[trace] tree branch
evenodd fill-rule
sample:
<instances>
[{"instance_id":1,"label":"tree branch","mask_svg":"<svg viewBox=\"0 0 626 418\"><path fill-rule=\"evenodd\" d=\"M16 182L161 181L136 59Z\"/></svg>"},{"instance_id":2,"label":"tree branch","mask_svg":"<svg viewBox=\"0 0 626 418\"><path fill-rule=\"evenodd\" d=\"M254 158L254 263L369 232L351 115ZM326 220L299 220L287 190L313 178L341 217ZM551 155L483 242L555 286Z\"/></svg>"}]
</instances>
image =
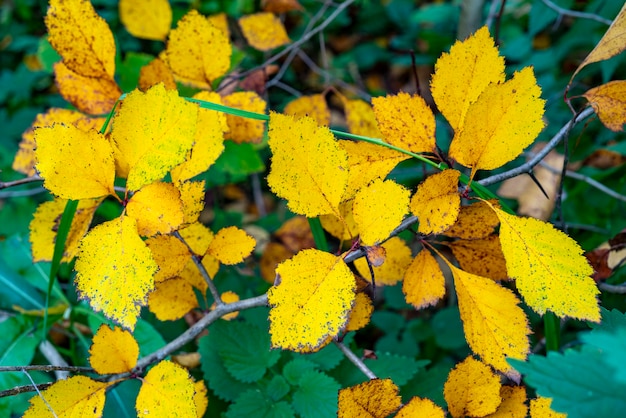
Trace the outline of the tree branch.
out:
<instances>
[{"instance_id":1,"label":"tree branch","mask_svg":"<svg viewBox=\"0 0 626 418\"><path fill-rule=\"evenodd\" d=\"M40 365L30 365L26 366L0 366L0 372L10 372L27 370L28 371L33 370L45 372L60 371L64 371L78 373L94 373L94 369L90 367L70 366Z\"/></svg>"},{"instance_id":2,"label":"tree branch","mask_svg":"<svg viewBox=\"0 0 626 418\"><path fill-rule=\"evenodd\" d=\"M55 382L50 382L48 383L44 383L36 385L35 386L31 385L18 386L11 389L0 391L0 398L17 395L19 394L32 392L44 390L51 386Z\"/></svg>"},{"instance_id":3,"label":"tree branch","mask_svg":"<svg viewBox=\"0 0 626 418\"><path fill-rule=\"evenodd\" d=\"M377 377L372 370L368 368L362 360L358 357L343 343L336 340L332 340L335 344L340 350L348 359L350 361L362 372L370 379L376 379Z\"/></svg>"},{"instance_id":4,"label":"tree branch","mask_svg":"<svg viewBox=\"0 0 626 418\"><path fill-rule=\"evenodd\" d=\"M36 175L12 181L6 182L0 182L0 189L3 189L31 183L36 182L43 181L43 178L39 177L36 173Z\"/></svg>"},{"instance_id":5,"label":"tree branch","mask_svg":"<svg viewBox=\"0 0 626 418\"><path fill-rule=\"evenodd\" d=\"M602 23L606 25L611 25L613 21L594 14L582 12L574 11L562 8L554 3L550 0L542 0L545 5L559 14L562 15L593 20Z\"/></svg>"}]
</instances>

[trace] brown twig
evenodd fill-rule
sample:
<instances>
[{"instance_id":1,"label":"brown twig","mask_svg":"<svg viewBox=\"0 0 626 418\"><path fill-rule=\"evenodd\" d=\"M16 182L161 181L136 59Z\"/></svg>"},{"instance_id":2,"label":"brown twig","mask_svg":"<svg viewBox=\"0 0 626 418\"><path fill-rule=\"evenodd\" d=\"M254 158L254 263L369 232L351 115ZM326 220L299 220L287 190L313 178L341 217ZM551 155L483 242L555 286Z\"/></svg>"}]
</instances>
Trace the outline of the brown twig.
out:
<instances>
[{"instance_id":1,"label":"brown twig","mask_svg":"<svg viewBox=\"0 0 626 418\"><path fill-rule=\"evenodd\" d=\"M32 176L16 180L7 182L0 182L0 189L3 189L31 183L36 182L43 181L43 178L42 178L37 175L33 175L35 176Z\"/></svg>"}]
</instances>

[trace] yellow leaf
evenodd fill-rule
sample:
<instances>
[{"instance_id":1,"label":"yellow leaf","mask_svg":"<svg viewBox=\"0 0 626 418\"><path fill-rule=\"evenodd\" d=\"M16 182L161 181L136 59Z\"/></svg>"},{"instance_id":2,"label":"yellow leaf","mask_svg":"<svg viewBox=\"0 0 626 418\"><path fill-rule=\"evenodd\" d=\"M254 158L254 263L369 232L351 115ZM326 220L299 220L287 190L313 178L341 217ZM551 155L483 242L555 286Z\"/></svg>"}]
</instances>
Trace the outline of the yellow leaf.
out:
<instances>
[{"instance_id":1,"label":"yellow leaf","mask_svg":"<svg viewBox=\"0 0 626 418\"><path fill-rule=\"evenodd\" d=\"M341 258L326 252L312 249L302 251L289 260L282 263L276 268L279 283L268 290L268 300L271 307L269 318L272 347L301 352L315 352L342 330L348 319L355 297L355 282L353 274Z\"/></svg>"},{"instance_id":2,"label":"yellow leaf","mask_svg":"<svg viewBox=\"0 0 626 418\"><path fill-rule=\"evenodd\" d=\"M460 209L460 195L458 189L458 184L460 172L456 170L449 169L429 176L419 185L416 192L411 200L410 207L412 213L418 217L419 221L418 231L423 234L440 233L446 230L456 222Z\"/></svg>"},{"instance_id":3,"label":"yellow leaf","mask_svg":"<svg viewBox=\"0 0 626 418\"><path fill-rule=\"evenodd\" d=\"M99 130L102 126L104 122L104 118L91 118L79 112L70 109L52 108L43 113L38 114L32 125L22 135L22 139L19 145L19 149L15 156L12 167L14 170L30 176L35 175L35 156L34 149L36 145L34 133L37 128L51 126L55 123L63 123L67 125L72 124L84 131L88 131L92 129Z\"/></svg>"},{"instance_id":4,"label":"yellow leaf","mask_svg":"<svg viewBox=\"0 0 626 418\"><path fill-rule=\"evenodd\" d=\"M156 182L143 187L137 192L132 197L128 202L126 208L127 215L135 219L137 223L137 229L140 235L145 236L153 236L157 234L167 234L177 229L183 222L184 216L182 203L179 190L173 184L169 183Z\"/></svg>"},{"instance_id":5,"label":"yellow leaf","mask_svg":"<svg viewBox=\"0 0 626 418\"><path fill-rule=\"evenodd\" d=\"M270 187L274 193L288 201L287 205L292 212L310 217L326 214L334 214L338 216L338 207L348 179L347 160L346 154L338 145L328 128L318 126L313 119L306 117L297 120L290 116L271 113L269 125L269 145L272 152L271 170L267 178Z\"/></svg>"},{"instance_id":6,"label":"yellow leaf","mask_svg":"<svg viewBox=\"0 0 626 418\"><path fill-rule=\"evenodd\" d=\"M157 84L162 82L167 90L176 90L177 88L174 76L171 70L163 60L159 58L157 58L141 68L139 77L138 86L141 91L145 91Z\"/></svg>"},{"instance_id":7,"label":"yellow leaf","mask_svg":"<svg viewBox=\"0 0 626 418\"><path fill-rule=\"evenodd\" d=\"M30 233L29 236L34 262L52 260L60 220L68 200L60 199L54 199L56 200L40 203L29 226ZM79 201L77 210L74 215L72 222L65 244L62 262L69 262L74 258L78 251L79 242L87 232L94 214L102 199L86 199Z\"/></svg>"},{"instance_id":8,"label":"yellow leaf","mask_svg":"<svg viewBox=\"0 0 626 418\"><path fill-rule=\"evenodd\" d=\"M194 142L197 118L197 107L178 96L177 91L166 91L162 84L158 84L145 93L136 90L128 94L115 118L111 136L116 148L116 157L121 177L128 177L127 188L131 191L135 191L144 186L162 178L169 170L184 161Z\"/></svg>"},{"instance_id":9,"label":"yellow leaf","mask_svg":"<svg viewBox=\"0 0 626 418\"><path fill-rule=\"evenodd\" d=\"M102 416L105 400L105 392L107 388L117 382L101 382L95 381L85 376L74 376L64 380L60 380L45 390L41 391L41 395L35 394L30 400L31 405L22 417L27 418L37 418L51 416L50 407L55 413L58 417L91 416Z\"/></svg>"},{"instance_id":10,"label":"yellow leaf","mask_svg":"<svg viewBox=\"0 0 626 418\"><path fill-rule=\"evenodd\" d=\"M288 115L292 115L297 118L307 116L313 118L319 125L328 126L330 125L330 117L331 119L330 111L326 102L325 96L321 94L316 94L312 95L299 97L289 102L284 109L284 113Z\"/></svg>"},{"instance_id":11,"label":"yellow leaf","mask_svg":"<svg viewBox=\"0 0 626 418\"><path fill-rule=\"evenodd\" d=\"M241 263L245 258L251 254L256 244L255 239L248 235L244 230L231 226L220 230L211 242L208 249L208 253L218 259L221 263L229 265Z\"/></svg>"},{"instance_id":12,"label":"yellow leaf","mask_svg":"<svg viewBox=\"0 0 626 418\"><path fill-rule=\"evenodd\" d=\"M623 130L623 126L626 122L626 81L622 80L615 80L591 89L582 95L590 102L604 125L613 131L617 132Z\"/></svg>"},{"instance_id":13,"label":"yellow leaf","mask_svg":"<svg viewBox=\"0 0 626 418\"><path fill-rule=\"evenodd\" d=\"M194 383L185 369L172 362L165 360L159 363L150 370L144 378L136 400L136 409L138 416L148 415L162 417L196 418L197 414L194 399Z\"/></svg>"},{"instance_id":14,"label":"yellow leaf","mask_svg":"<svg viewBox=\"0 0 626 418\"><path fill-rule=\"evenodd\" d=\"M94 115L106 114L110 112L122 93L119 87L113 78L104 77L100 78L84 76L72 71L62 62L54 63L54 69L56 84L62 97L78 109L83 112Z\"/></svg>"},{"instance_id":15,"label":"yellow leaf","mask_svg":"<svg viewBox=\"0 0 626 418\"><path fill-rule=\"evenodd\" d=\"M527 336L531 333L524 311L518 306L519 301L512 291L501 286L490 279L478 276L458 269L447 262L453 275L460 313L466 339L473 352L479 355L485 363L492 365L496 369L513 377L520 377L506 361L507 357L519 359L525 359L530 349L530 344Z\"/></svg>"},{"instance_id":16,"label":"yellow leaf","mask_svg":"<svg viewBox=\"0 0 626 418\"><path fill-rule=\"evenodd\" d=\"M195 176L208 170L211 165L213 165L224 149L224 132L228 131L228 126L226 116L223 112L219 112L202 108L198 108L197 121L197 128L194 143L186 159L178 166L172 169L171 174L174 182L179 182L190 179ZM223 103L218 93L209 92L199 92L192 98L219 104Z\"/></svg>"},{"instance_id":17,"label":"yellow leaf","mask_svg":"<svg viewBox=\"0 0 626 418\"><path fill-rule=\"evenodd\" d=\"M405 272L413 260L410 249L403 239L397 237L393 237L381 245L384 249L386 253L386 257L384 263L377 267L373 265L376 285L394 285L403 278ZM360 275L371 283L371 276L365 257L355 260L354 264Z\"/></svg>"},{"instance_id":18,"label":"yellow leaf","mask_svg":"<svg viewBox=\"0 0 626 418\"><path fill-rule=\"evenodd\" d=\"M353 216L358 229L361 242L367 246L374 245L388 238L390 233L399 225L408 211L410 191L392 180L384 180L376 179L356 194L353 205Z\"/></svg>"},{"instance_id":19,"label":"yellow leaf","mask_svg":"<svg viewBox=\"0 0 626 418\"><path fill-rule=\"evenodd\" d=\"M620 53L626 49L626 45L624 42L624 38L626 35L626 3L620 11L600 41L579 66L572 76L572 79L583 68L588 64L605 60L614 56Z\"/></svg>"},{"instance_id":20,"label":"yellow leaf","mask_svg":"<svg viewBox=\"0 0 626 418\"><path fill-rule=\"evenodd\" d=\"M600 322L600 311L597 298L599 291L592 277L593 271L586 258L582 255L583 251L574 240L550 224L531 218L522 218L510 215L501 210L493 208L501 222L500 231L500 240L505 259L509 277L516 280L516 287L528 305L540 315L549 310L562 317L566 316L596 322Z\"/></svg>"},{"instance_id":21,"label":"yellow leaf","mask_svg":"<svg viewBox=\"0 0 626 418\"><path fill-rule=\"evenodd\" d=\"M420 398L416 396L412 398L409 402L402 407L395 416L395 418L409 418L413 417L428 418L444 418L445 412L437 405L429 399Z\"/></svg>"},{"instance_id":22,"label":"yellow leaf","mask_svg":"<svg viewBox=\"0 0 626 418\"><path fill-rule=\"evenodd\" d=\"M339 390L338 403L338 418L352 418L356 417L367 418L384 418L396 411L401 405L401 398L398 393L399 389L391 379L373 379L355 386Z\"/></svg>"},{"instance_id":23,"label":"yellow leaf","mask_svg":"<svg viewBox=\"0 0 626 418\"><path fill-rule=\"evenodd\" d=\"M94 310L103 312L105 316L126 328L132 330L140 313L140 308L146 304L146 296L154 287L153 277L158 268L148 248L138 235L135 220L127 216L123 216L99 225L92 229L81 242L79 254L75 264L76 276L76 287L81 299L86 299Z\"/></svg>"},{"instance_id":24,"label":"yellow leaf","mask_svg":"<svg viewBox=\"0 0 626 418\"><path fill-rule=\"evenodd\" d=\"M271 13L257 13L241 17L238 21L244 36L250 45L257 50L266 51L285 45L291 42L282 23L278 17Z\"/></svg>"},{"instance_id":25,"label":"yellow leaf","mask_svg":"<svg viewBox=\"0 0 626 418\"><path fill-rule=\"evenodd\" d=\"M445 283L445 279L437 261L428 250L424 249L417 254L404 274L403 286L402 290L405 295L406 301L411 304L417 309L421 309L430 306L436 305L438 301L442 299L446 292Z\"/></svg>"},{"instance_id":26,"label":"yellow leaf","mask_svg":"<svg viewBox=\"0 0 626 418\"><path fill-rule=\"evenodd\" d=\"M502 401L496 412L487 416L486 418L527 418L528 408L526 404L527 396L525 387L521 386L501 386L500 394Z\"/></svg>"},{"instance_id":27,"label":"yellow leaf","mask_svg":"<svg viewBox=\"0 0 626 418\"><path fill-rule=\"evenodd\" d=\"M204 200L205 198L205 180L200 181L185 181L187 182L177 184L180 194L180 198L184 207L182 207L184 216L183 221L184 224L191 224L197 222L200 214L204 208L205 204Z\"/></svg>"},{"instance_id":28,"label":"yellow leaf","mask_svg":"<svg viewBox=\"0 0 626 418\"><path fill-rule=\"evenodd\" d=\"M102 324L93 338L92 345L89 350L90 356L89 362L96 372L100 374L112 374L130 372L136 365L139 354L139 347L132 334L127 331L117 327L112 329L107 325Z\"/></svg>"},{"instance_id":29,"label":"yellow leaf","mask_svg":"<svg viewBox=\"0 0 626 418\"><path fill-rule=\"evenodd\" d=\"M486 238L494 232L494 228L499 224L499 220L491 208L485 203L480 201L467 206L461 207L457 220L454 225L444 232L444 235L451 237L456 237L468 240L475 239ZM495 199L492 203L499 206Z\"/></svg>"},{"instance_id":30,"label":"yellow leaf","mask_svg":"<svg viewBox=\"0 0 626 418\"><path fill-rule=\"evenodd\" d=\"M417 153L434 152L436 148L435 139L435 118L430 108L424 100L419 96L401 92L396 96L377 97L372 99L373 108L378 122L378 126L386 142L403 149Z\"/></svg>"},{"instance_id":31,"label":"yellow leaf","mask_svg":"<svg viewBox=\"0 0 626 418\"><path fill-rule=\"evenodd\" d=\"M181 272L179 276L184 279L195 288L201 291L202 295L206 292L208 285L207 281L200 272L194 261L190 259L184 267L183 271ZM208 254L203 257L201 262L211 279L216 275L219 269L219 261L212 256Z\"/></svg>"},{"instance_id":32,"label":"yellow leaf","mask_svg":"<svg viewBox=\"0 0 626 418\"><path fill-rule=\"evenodd\" d=\"M461 268L470 273L480 276L490 278L496 280L504 280L508 278L505 259L502 250L499 237L496 235L492 235L484 239L470 240L458 240L449 244L451 249Z\"/></svg>"},{"instance_id":33,"label":"yellow leaf","mask_svg":"<svg viewBox=\"0 0 626 418\"><path fill-rule=\"evenodd\" d=\"M231 291L225 291L220 296L222 300L225 304L236 302L240 300L239 295ZM228 321L237 317L239 313L238 311L221 316L223 317L220 318ZM217 305L214 302L211 308L211 310L215 309Z\"/></svg>"},{"instance_id":34,"label":"yellow leaf","mask_svg":"<svg viewBox=\"0 0 626 418\"><path fill-rule=\"evenodd\" d=\"M120 0L119 5L119 15L121 21L130 34L139 38L153 40L165 40L170 28L172 21L172 11L168 0Z\"/></svg>"},{"instance_id":35,"label":"yellow leaf","mask_svg":"<svg viewBox=\"0 0 626 418\"><path fill-rule=\"evenodd\" d=\"M538 398L530 400L530 418L566 418L568 414L557 412L551 409L552 398L548 398L538 397Z\"/></svg>"},{"instance_id":36,"label":"yellow leaf","mask_svg":"<svg viewBox=\"0 0 626 418\"><path fill-rule=\"evenodd\" d=\"M165 58L174 75L184 82L199 88L209 89L214 80L224 75L229 70L232 51L230 40L224 32L210 23L207 19L195 10L191 10L179 20L175 29L170 32L167 44Z\"/></svg>"},{"instance_id":37,"label":"yellow leaf","mask_svg":"<svg viewBox=\"0 0 626 418\"><path fill-rule=\"evenodd\" d=\"M529 145L533 142L544 127L543 117L545 101L540 98L541 90L537 84L531 67L527 67L515 73L512 79L502 84L493 84L487 87L477 100L468 109L462 129L456 131L450 147L450 157L464 166L472 169L472 178L477 170L491 170L499 167L516 158Z\"/></svg>"},{"instance_id":38,"label":"yellow leaf","mask_svg":"<svg viewBox=\"0 0 626 418\"><path fill-rule=\"evenodd\" d=\"M275 268L276 270L277 265L293 256L293 253L282 244L274 242L269 242L265 247L263 254L259 262L261 275L264 280L269 284L273 284L276 277Z\"/></svg>"},{"instance_id":39,"label":"yellow leaf","mask_svg":"<svg viewBox=\"0 0 626 418\"><path fill-rule=\"evenodd\" d=\"M354 219L352 207L353 208L353 199L340 203L338 213L339 217L332 214L322 215L319 217L322 227L333 236L344 241L350 240L358 235L358 228Z\"/></svg>"},{"instance_id":40,"label":"yellow leaf","mask_svg":"<svg viewBox=\"0 0 626 418\"><path fill-rule=\"evenodd\" d=\"M485 364L475 359L470 356L456 366L450 373L444 387L444 395L451 416L455 418L468 416L475 417L482 417L488 414L495 412L501 402L500 391L501 387L500 378Z\"/></svg>"},{"instance_id":41,"label":"yellow leaf","mask_svg":"<svg viewBox=\"0 0 626 418\"><path fill-rule=\"evenodd\" d=\"M206 18L209 23L224 33L229 40L230 38L230 32L227 14L222 12L206 17Z\"/></svg>"},{"instance_id":42,"label":"yellow leaf","mask_svg":"<svg viewBox=\"0 0 626 418\"><path fill-rule=\"evenodd\" d=\"M375 138L381 138L382 136L376 119L376 115L370 104L362 100L347 100L342 98L347 125L350 132L354 134ZM362 142L358 145L374 145ZM406 158L410 158L404 154L400 154Z\"/></svg>"},{"instance_id":43,"label":"yellow leaf","mask_svg":"<svg viewBox=\"0 0 626 418\"><path fill-rule=\"evenodd\" d=\"M342 201L352 199L358 191L376 179L383 179L394 169L399 162L406 160L409 156L381 146L364 142L355 142L344 140L338 141L340 147L347 153L349 172L347 188L342 198Z\"/></svg>"},{"instance_id":44,"label":"yellow leaf","mask_svg":"<svg viewBox=\"0 0 626 418\"><path fill-rule=\"evenodd\" d=\"M116 50L113 35L106 21L96 14L91 2L83 0L50 0L47 14L45 20L49 35L48 40L53 47L61 56L65 65L74 72L86 77L105 78L113 79L115 71L115 60Z\"/></svg>"},{"instance_id":45,"label":"yellow leaf","mask_svg":"<svg viewBox=\"0 0 626 418\"><path fill-rule=\"evenodd\" d=\"M177 238L169 235L158 235L145 241L152 254L152 256L159 268L154 278L154 282L160 282L177 276L183 269L187 262L191 260L188 247Z\"/></svg>"},{"instance_id":46,"label":"yellow leaf","mask_svg":"<svg viewBox=\"0 0 626 418\"><path fill-rule=\"evenodd\" d=\"M201 256L206 253L212 240L214 239L214 233L202 224L197 222L179 230L180 235L195 254Z\"/></svg>"},{"instance_id":47,"label":"yellow leaf","mask_svg":"<svg viewBox=\"0 0 626 418\"><path fill-rule=\"evenodd\" d=\"M356 293L354 306L350 314L348 322L345 330L346 332L355 331L364 327L370 322L371 315L374 309L371 299L364 293Z\"/></svg>"},{"instance_id":48,"label":"yellow leaf","mask_svg":"<svg viewBox=\"0 0 626 418\"><path fill-rule=\"evenodd\" d=\"M204 417L209 401L207 395L207 388L203 380L199 380L195 382L194 387L195 392L194 397L194 403L196 407L197 414L197 418L201 418Z\"/></svg>"},{"instance_id":49,"label":"yellow leaf","mask_svg":"<svg viewBox=\"0 0 626 418\"><path fill-rule=\"evenodd\" d=\"M226 117L229 129L225 137L237 143L249 142L252 143L258 143L262 140L265 128L264 121L227 114ZM266 110L266 103L257 93L249 91L237 92L222 97L223 104L238 109L264 114Z\"/></svg>"},{"instance_id":50,"label":"yellow leaf","mask_svg":"<svg viewBox=\"0 0 626 418\"><path fill-rule=\"evenodd\" d=\"M155 289L149 294L148 301L148 306L151 312L161 321L174 320L180 319L191 310L198 307L198 301L191 285L183 278L177 277L156 283Z\"/></svg>"},{"instance_id":51,"label":"yellow leaf","mask_svg":"<svg viewBox=\"0 0 626 418\"><path fill-rule=\"evenodd\" d=\"M65 199L77 200L101 197L115 194L114 187L115 169L112 147L104 136L95 131L84 132L72 125L62 125L58 124L51 127L40 128L36 130L35 135L37 146L35 153L37 161L36 167L44 181L44 187L55 195Z\"/></svg>"},{"instance_id":52,"label":"yellow leaf","mask_svg":"<svg viewBox=\"0 0 626 418\"><path fill-rule=\"evenodd\" d=\"M431 85L431 91L438 108L456 132L463 126L468 109L490 84L499 84L505 80L505 71L504 58L500 56L487 27L483 27L474 34L464 41L457 41L451 48L449 53L442 54L435 64L435 73L432 78ZM481 122L485 121L487 117L481 117Z\"/></svg>"}]
</instances>

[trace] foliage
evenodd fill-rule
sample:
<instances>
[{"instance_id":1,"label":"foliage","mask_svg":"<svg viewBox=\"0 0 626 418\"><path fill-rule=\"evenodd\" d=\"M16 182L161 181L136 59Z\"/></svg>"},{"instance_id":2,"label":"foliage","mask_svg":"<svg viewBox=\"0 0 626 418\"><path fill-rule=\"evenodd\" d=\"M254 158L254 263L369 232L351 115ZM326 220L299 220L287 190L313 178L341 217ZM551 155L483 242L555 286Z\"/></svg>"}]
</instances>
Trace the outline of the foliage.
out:
<instances>
[{"instance_id":1,"label":"foliage","mask_svg":"<svg viewBox=\"0 0 626 418\"><path fill-rule=\"evenodd\" d=\"M0 367L0 381L8 396L41 387L35 396L0 397L0 411L42 417L50 414L226 416L486 416L607 416L623 407L625 304L598 288L620 289L624 221L612 214L599 221L603 232L593 235L579 228L570 236L549 222L565 228L568 218L585 224L597 222L577 199L596 189L612 198L603 212L626 200L617 190L626 150L618 140L624 124L623 80L611 80L623 57L626 10L603 8L599 14L616 17L609 29L597 25L600 15L583 15L552 36L546 28L558 18L538 0L520 22L515 10L499 15L496 32L476 23L463 34L465 22L453 3L415 5L413 1L323 3L310 1L200 2L190 5L124 0L114 6L82 0L51 0L44 18L47 36L27 26L36 18L25 0L11 11L19 18L6 30L31 39L38 52L14 44L13 71L0 74L4 84L26 77L25 92L2 86L0 118L31 121L17 125L23 141L1 144L15 158L1 162L9 173L0 186L5 188L43 182L41 187L3 196L3 236L0 246L0 304L9 317L1 322ZM530 174L544 156L558 149L563 153L559 167L541 180L551 184L545 219L517 216L491 185L523 173ZM404 69L419 86L381 89L380 65ZM38 78L55 85L56 94L30 95ZM307 41L325 33L331 49L312 52ZM600 121L581 133L579 123L595 111ZM614 158L608 170L594 169L599 154ZM585 187L561 179L576 169ZM379 40L345 38L345 28ZM524 164L523 153L539 137L545 153L535 146ZM358 72L370 77L364 84L377 98L358 87ZM292 100L285 95L309 90L319 92ZM585 326L586 320L596 329L581 332L580 342L571 341ZM458 20L460 40L446 28ZM520 189L511 195L524 204L529 200ZM611 236L606 248L583 254ZM302 64L312 71L307 78L297 74ZM246 201L248 177L253 201ZM28 197L44 191L53 198ZM576 348L557 352L568 341ZM309 54L330 65L321 68ZM51 383L48 372L61 373Z\"/></svg>"}]
</instances>

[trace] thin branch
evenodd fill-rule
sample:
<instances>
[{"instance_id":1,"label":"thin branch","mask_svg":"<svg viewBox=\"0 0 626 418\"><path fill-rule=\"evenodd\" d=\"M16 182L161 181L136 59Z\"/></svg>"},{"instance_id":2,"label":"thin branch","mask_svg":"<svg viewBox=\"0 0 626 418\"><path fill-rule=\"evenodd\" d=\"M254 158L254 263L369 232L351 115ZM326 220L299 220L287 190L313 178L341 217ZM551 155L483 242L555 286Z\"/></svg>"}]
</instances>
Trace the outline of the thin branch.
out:
<instances>
[{"instance_id":1,"label":"thin branch","mask_svg":"<svg viewBox=\"0 0 626 418\"><path fill-rule=\"evenodd\" d=\"M613 285L605 283L600 283L598 286L599 289L610 293L622 294L626 294L626 285L622 284L623 285Z\"/></svg>"},{"instance_id":2,"label":"thin branch","mask_svg":"<svg viewBox=\"0 0 626 418\"><path fill-rule=\"evenodd\" d=\"M587 118L594 112L593 108L589 107L576 116L560 129L558 133L543 147L541 151L536 154L535 157L523 165L502 173L493 175L477 182L485 187L486 186L501 182L507 179L512 178L530 171L553 149L560 143L574 125Z\"/></svg>"},{"instance_id":3,"label":"thin branch","mask_svg":"<svg viewBox=\"0 0 626 418\"><path fill-rule=\"evenodd\" d=\"M27 366L0 366L0 372L10 372L26 370L33 370L45 372L60 371L64 371L76 373L94 373L94 369L90 367L70 366L42 365L29 365Z\"/></svg>"},{"instance_id":4,"label":"thin branch","mask_svg":"<svg viewBox=\"0 0 626 418\"><path fill-rule=\"evenodd\" d=\"M19 394L32 392L37 391L44 390L51 386L55 382L48 382L50 383L45 383L33 385L29 385L19 386L6 390L0 391L0 398L17 395Z\"/></svg>"},{"instance_id":5,"label":"thin branch","mask_svg":"<svg viewBox=\"0 0 626 418\"><path fill-rule=\"evenodd\" d=\"M30 375L26 370L22 370L25 375L27 376L31 383L33 388L34 388L39 396L53 415L55 418L59 418L55 412L51 406L42 394L39 388Z\"/></svg>"},{"instance_id":6,"label":"thin branch","mask_svg":"<svg viewBox=\"0 0 626 418\"><path fill-rule=\"evenodd\" d=\"M6 182L0 182L0 189L3 189L31 183L36 182L43 181L43 178L39 177L38 175L34 175L34 176L24 178L17 180Z\"/></svg>"},{"instance_id":7,"label":"thin branch","mask_svg":"<svg viewBox=\"0 0 626 418\"><path fill-rule=\"evenodd\" d=\"M610 26L613 22L613 21L594 14L588 13L569 10L561 7L554 3L550 0L542 0L545 5L549 8L562 15L593 20Z\"/></svg>"},{"instance_id":8,"label":"thin branch","mask_svg":"<svg viewBox=\"0 0 626 418\"><path fill-rule=\"evenodd\" d=\"M373 371L367 367L367 365L358 357L343 343L336 340L332 340L339 349L348 359L350 361L362 372L370 379L376 379L377 377Z\"/></svg>"}]
</instances>

